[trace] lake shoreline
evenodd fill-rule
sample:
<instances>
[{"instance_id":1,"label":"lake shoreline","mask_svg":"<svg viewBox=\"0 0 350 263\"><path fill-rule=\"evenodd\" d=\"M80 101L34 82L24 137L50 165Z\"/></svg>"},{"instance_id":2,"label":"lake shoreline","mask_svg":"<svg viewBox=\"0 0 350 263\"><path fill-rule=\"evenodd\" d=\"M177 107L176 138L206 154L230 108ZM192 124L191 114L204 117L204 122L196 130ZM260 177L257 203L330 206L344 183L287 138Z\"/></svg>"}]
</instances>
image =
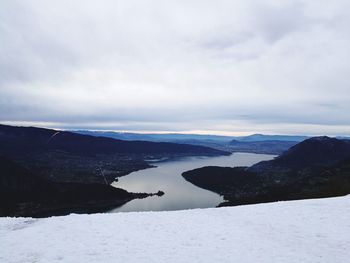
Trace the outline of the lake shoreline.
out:
<instances>
[{"instance_id":1,"label":"lake shoreline","mask_svg":"<svg viewBox=\"0 0 350 263\"><path fill-rule=\"evenodd\" d=\"M234 153L227 156L217 156L213 157L207 156L180 156L159 160L153 163L155 167L134 172L120 178L111 185L124 189L130 192L155 192L160 190L164 192L164 196L159 198L151 197L141 200L134 200L118 208L110 210L110 212L153 211L168 211L199 208L211 208L216 207L220 204L225 201L221 196L214 192L202 189L188 182L182 177L182 173L188 170L209 165L230 166L239 166L253 164L263 160L269 160L275 157L275 155L270 155L250 153Z\"/></svg>"}]
</instances>

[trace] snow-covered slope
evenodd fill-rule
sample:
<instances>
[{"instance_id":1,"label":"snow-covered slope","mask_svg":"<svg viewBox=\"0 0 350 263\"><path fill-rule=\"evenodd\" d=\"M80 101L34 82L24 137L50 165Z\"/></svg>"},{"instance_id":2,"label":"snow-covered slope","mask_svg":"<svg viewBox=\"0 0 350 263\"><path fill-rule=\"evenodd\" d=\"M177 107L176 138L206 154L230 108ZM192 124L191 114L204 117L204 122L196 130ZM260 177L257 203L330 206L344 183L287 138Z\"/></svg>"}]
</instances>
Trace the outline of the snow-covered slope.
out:
<instances>
[{"instance_id":1,"label":"snow-covered slope","mask_svg":"<svg viewBox=\"0 0 350 263\"><path fill-rule=\"evenodd\" d=\"M350 256L350 196L335 198L285 202L216 209L203 209L169 212L118 213L114 214L76 215L43 219L13 218L0 218L0 262L148 262L265 262L269 263L274 262L334 262L332 263L349 262Z\"/></svg>"}]
</instances>

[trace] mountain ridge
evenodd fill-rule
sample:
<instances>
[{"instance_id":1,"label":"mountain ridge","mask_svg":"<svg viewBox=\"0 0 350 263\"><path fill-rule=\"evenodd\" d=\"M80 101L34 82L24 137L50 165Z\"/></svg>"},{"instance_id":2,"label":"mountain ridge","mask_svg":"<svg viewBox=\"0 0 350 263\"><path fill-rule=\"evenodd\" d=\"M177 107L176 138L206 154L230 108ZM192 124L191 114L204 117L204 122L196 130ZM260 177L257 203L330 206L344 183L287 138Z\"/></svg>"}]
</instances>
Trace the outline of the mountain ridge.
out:
<instances>
[{"instance_id":1,"label":"mountain ridge","mask_svg":"<svg viewBox=\"0 0 350 263\"><path fill-rule=\"evenodd\" d=\"M228 201L220 205L236 205L278 201L285 200L290 200L336 196L350 194L350 142L333 138L325 137L316 137L304 141L294 146L283 154L276 158L270 161L264 161L249 167L204 167L184 172L182 175L188 181L199 187L213 191L223 196Z\"/></svg>"},{"instance_id":2,"label":"mountain ridge","mask_svg":"<svg viewBox=\"0 0 350 263\"><path fill-rule=\"evenodd\" d=\"M15 161L40 176L49 180L59 182L100 183L105 184L105 180L109 183L113 182L116 178L138 170L153 167L145 159L156 159L160 157L194 156L199 155L208 156L229 155L230 153L202 146L157 142L135 141L125 141L109 138L88 136L64 131L32 127L19 127L0 125L0 155Z\"/></svg>"}]
</instances>

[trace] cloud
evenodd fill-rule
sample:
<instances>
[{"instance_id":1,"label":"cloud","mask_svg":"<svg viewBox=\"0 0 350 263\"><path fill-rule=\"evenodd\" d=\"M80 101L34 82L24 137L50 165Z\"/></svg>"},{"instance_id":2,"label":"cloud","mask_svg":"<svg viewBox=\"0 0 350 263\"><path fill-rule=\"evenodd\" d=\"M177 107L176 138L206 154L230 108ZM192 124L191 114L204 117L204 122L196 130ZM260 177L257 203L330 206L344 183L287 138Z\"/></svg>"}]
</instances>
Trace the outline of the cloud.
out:
<instances>
[{"instance_id":1,"label":"cloud","mask_svg":"<svg viewBox=\"0 0 350 263\"><path fill-rule=\"evenodd\" d=\"M54 2L35 0L22 1L4 0L0 12L0 122L46 123L51 126L119 129L183 131L195 130L227 132L247 131L246 126L252 131L280 132L282 127L288 127L294 133L334 133L338 126L340 132L350 132L350 122L347 114L350 110L350 94L348 84L348 74L350 67L350 15L350 4L346 1L292 1L284 2L272 0L262 2L257 0L239 1L91 1L65 0Z\"/></svg>"}]
</instances>

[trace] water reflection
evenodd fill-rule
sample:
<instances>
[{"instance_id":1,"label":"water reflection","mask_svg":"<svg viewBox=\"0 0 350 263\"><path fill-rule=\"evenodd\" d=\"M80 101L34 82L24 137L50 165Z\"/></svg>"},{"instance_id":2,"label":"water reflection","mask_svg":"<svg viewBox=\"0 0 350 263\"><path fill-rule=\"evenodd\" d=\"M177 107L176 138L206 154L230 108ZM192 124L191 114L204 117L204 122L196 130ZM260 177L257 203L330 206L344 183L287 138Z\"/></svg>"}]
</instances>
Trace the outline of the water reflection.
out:
<instances>
[{"instance_id":1,"label":"water reflection","mask_svg":"<svg viewBox=\"0 0 350 263\"><path fill-rule=\"evenodd\" d=\"M113 183L114 186L119 187L131 192L156 192L160 189L166 193L161 197L157 196L134 200L121 207L114 209L109 212L150 211L163 211L215 207L223 201L222 197L214 193L197 187L186 181L181 175L185 171L205 166L249 166L260 161L273 159L274 155L243 153L235 153L229 156L213 157L188 157L181 159L166 162L156 163L157 167L135 172L120 178L118 182Z\"/></svg>"}]
</instances>

